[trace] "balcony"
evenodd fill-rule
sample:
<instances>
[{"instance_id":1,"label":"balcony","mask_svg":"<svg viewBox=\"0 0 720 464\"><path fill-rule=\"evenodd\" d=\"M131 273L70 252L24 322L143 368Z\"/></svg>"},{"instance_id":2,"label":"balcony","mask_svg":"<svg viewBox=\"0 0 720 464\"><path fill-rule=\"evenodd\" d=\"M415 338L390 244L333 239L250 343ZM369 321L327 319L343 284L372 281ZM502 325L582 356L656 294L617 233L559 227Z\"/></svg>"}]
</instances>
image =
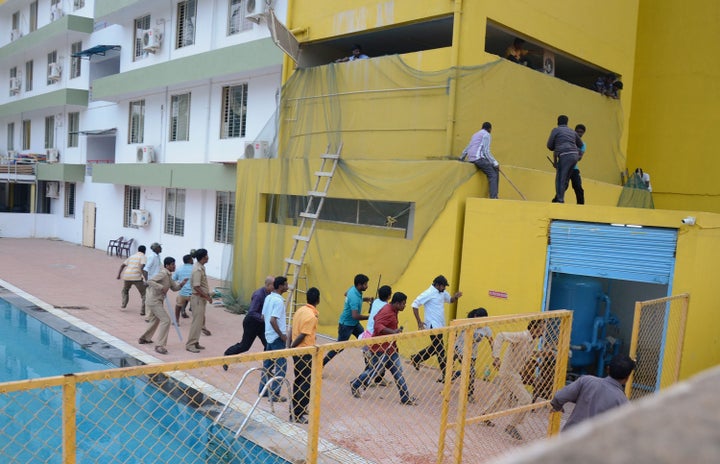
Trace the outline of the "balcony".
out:
<instances>
[{"instance_id":1,"label":"balcony","mask_svg":"<svg viewBox=\"0 0 720 464\"><path fill-rule=\"evenodd\" d=\"M67 15L32 32L28 33L4 46L0 47L0 61L4 61L33 48L63 39L72 40L82 38L93 31L93 19L85 17L73 15Z\"/></svg>"}]
</instances>

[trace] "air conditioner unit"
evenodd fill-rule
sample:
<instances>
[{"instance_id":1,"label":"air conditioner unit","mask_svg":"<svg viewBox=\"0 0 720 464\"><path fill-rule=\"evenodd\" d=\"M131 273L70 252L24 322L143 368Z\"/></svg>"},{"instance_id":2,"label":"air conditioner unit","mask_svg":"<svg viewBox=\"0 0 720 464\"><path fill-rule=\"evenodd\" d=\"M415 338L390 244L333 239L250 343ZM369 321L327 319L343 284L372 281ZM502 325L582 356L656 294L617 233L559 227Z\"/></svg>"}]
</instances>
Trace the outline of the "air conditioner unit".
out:
<instances>
[{"instance_id":1,"label":"air conditioner unit","mask_svg":"<svg viewBox=\"0 0 720 464\"><path fill-rule=\"evenodd\" d=\"M51 81L56 82L60 80L61 74L61 68L59 64L55 63L50 63L48 66L49 70L48 79Z\"/></svg>"},{"instance_id":2,"label":"air conditioner unit","mask_svg":"<svg viewBox=\"0 0 720 464\"><path fill-rule=\"evenodd\" d=\"M265 141L256 141L254 142L246 142L245 146L244 157L245 159L262 158L269 158L269 142Z\"/></svg>"},{"instance_id":3,"label":"air conditioner unit","mask_svg":"<svg viewBox=\"0 0 720 464\"><path fill-rule=\"evenodd\" d=\"M64 15L64 13L61 4L57 4L52 6L51 11L51 22L61 19Z\"/></svg>"},{"instance_id":4,"label":"air conditioner unit","mask_svg":"<svg viewBox=\"0 0 720 464\"><path fill-rule=\"evenodd\" d=\"M60 197L59 190L59 182L47 182L46 184L45 195L47 198L54 198L56 199Z\"/></svg>"},{"instance_id":5,"label":"air conditioner unit","mask_svg":"<svg viewBox=\"0 0 720 464\"><path fill-rule=\"evenodd\" d=\"M131 225L142 227L148 225L150 222L150 213L145 210L136 209L131 210Z\"/></svg>"},{"instance_id":6,"label":"air conditioner unit","mask_svg":"<svg viewBox=\"0 0 720 464\"><path fill-rule=\"evenodd\" d=\"M136 153L136 159L137 163L151 163L155 162L155 157L154 150L152 146L138 146Z\"/></svg>"},{"instance_id":7,"label":"air conditioner unit","mask_svg":"<svg viewBox=\"0 0 720 464\"><path fill-rule=\"evenodd\" d=\"M142 38L143 50L154 53L160 48L162 41L162 32L158 29L148 29L143 31Z\"/></svg>"},{"instance_id":8,"label":"air conditioner unit","mask_svg":"<svg viewBox=\"0 0 720 464\"><path fill-rule=\"evenodd\" d=\"M21 85L22 79L19 77L13 77L11 78L10 79L10 92L14 94L18 94L21 89Z\"/></svg>"},{"instance_id":9,"label":"air conditioner unit","mask_svg":"<svg viewBox=\"0 0 720 464\"><path fill-rule=\"evenodd\" d=\"M253 22L259 23L261 19L265 16L266 12L266 4L265 0L246 0L246 7L245 18Z\"/></svg>"},{"instance_id":10,"label":"air conditioner unit","mask_svg":"<svg viewBox=\"0 0 720 464\"><path fill-rule=\"evenodd\" d=\"M55 148L51 148L46 150L47 161L50 163L57 163L59 160L59 150Z\"/></svg>"},{"instance_id":11,"label":"air conditioner unit","mask_svg":"<svg viewBox=\"0 0 720 464\"><path fill-rule=\"evenodd\" d=\"M555 75L555 55L552 51L544 50L543 55L543 65L542 69L543 73L553 76Z\"/></svg>"}]
</instances>

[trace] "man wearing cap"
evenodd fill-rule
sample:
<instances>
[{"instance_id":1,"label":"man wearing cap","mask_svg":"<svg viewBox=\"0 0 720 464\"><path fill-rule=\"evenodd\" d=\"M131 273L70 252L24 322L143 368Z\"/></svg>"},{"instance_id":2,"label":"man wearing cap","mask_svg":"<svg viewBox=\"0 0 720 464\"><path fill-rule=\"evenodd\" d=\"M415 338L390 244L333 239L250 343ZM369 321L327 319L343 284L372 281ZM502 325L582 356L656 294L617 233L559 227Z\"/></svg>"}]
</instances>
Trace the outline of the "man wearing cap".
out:
<instances>
[{"instance_id":1,"label":"man wearing cap","mask_svg":"<svg viewBox=\"0 0 720 464\"><path fill-rule=\"evenodd\" d=\"M148 257L146 267L145 265L145 270L147 274L146 278L149 280L162 270L160 253L162 252L162 247L159 243L155 242L150 245L151 252Z\"/></svg>"},{"instance_id":2,"label":"man wearing cap","mask_svg":"<svg viewBox=\"0 0 720 464\"><path fill-rule=\"evenodd\" d=\"M212 303L212 298L210 292L205 269L205 265L209 259L207 250L202 248L197 250L195 254L196 262L192 271L190 281L192 289L192 293L190 303L192 314L193 312L191 326L186 344L186 350L193 353L199 353L204 347L199 344L201 330L204 325L206 305L208 303Z\"/></svg>"},{"instance_id":3,"label":"man wearing cap","mask_svg":"<svg viewBox=\"0 0 720 464\"><path fill-rule=\"evenodd\" d=\"M444 304L448 303L454 303L462 296L462 292L457 292L452 296L446 291L446 287L450 285L447 280L443 275L439 275L433 281L430 287L419 295L414 301L412 305L414 314L418 325L418 330L438 328L445 326ZM443 376L436 381L444 383L446 366L446 354L442 334L436 335L430 335L431 344L419 352L410 357L411 363L418 371L420 363L436 355ZM420 319L419 311L420 305L425 307L424 322Z\"/></svg>"}]
</instances>

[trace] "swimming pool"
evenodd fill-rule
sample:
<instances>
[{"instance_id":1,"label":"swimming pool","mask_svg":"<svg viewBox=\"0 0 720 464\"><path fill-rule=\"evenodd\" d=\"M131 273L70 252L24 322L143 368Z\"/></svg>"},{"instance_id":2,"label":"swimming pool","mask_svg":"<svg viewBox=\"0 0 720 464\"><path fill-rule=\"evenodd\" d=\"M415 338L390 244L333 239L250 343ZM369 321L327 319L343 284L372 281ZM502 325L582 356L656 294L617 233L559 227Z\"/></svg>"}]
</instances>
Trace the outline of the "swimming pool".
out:
<instances>
[{"instance_id":1,"label":"swimming pool","mask_svg":"<svg viewBox=\"0 0 720 464\"><path fill-rule=\"evenodd\" d=\"M167 394L168 385L178 384L161 375L163 389L157 387L158 378L125 378L78 384L76 407L77 463L237 463L246 462L283 463L287 461L244 439L233 440L227 430L212 426L212 419L193 405L192 398L179 394ZM107 369L117 367L90 350L101 351L108 348L88 334L80 333L37 307L14 297L0 300L0 361L1 365L0 382L28 379ZM50 387L0 395L0 462L62 463L62 387ZM71 333L75 340L60 333L55 328ZM42 322L33 316L41 316Z\"/></svg>"}]
</instances>

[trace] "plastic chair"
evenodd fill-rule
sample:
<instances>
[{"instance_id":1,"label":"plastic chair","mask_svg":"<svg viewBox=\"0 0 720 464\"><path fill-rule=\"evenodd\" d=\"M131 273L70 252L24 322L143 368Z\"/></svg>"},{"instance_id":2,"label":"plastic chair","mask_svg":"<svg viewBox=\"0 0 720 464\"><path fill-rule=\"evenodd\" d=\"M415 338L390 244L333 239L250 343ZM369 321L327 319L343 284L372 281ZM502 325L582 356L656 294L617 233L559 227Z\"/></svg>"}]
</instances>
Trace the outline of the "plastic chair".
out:
<instances>
[{"instance_id":1,"label":"plastic chair","mask_svg":"<svg viewBox=\"0 0 720 464\"><path fill-rule=\"evenodd\" d=\"M129 240L121 242L118 247L118 256L122 256L123 252L125 253L126 257L129 257L130 250L134 239L130 238Z\"/></svg>"},{"instance_id":2,"label":"plastic chair","mask_svg":"<svg viewBox=\"0 0 720 464\"><path fill-rule=\"evenodd\" d=\"M113 255L113 254L118 255L118 249L119 245L123 242L124 238L125 237L121 236L117 239L111 240L108 243L107 247L106 254Z\"/></svg>"}]
</instances>

